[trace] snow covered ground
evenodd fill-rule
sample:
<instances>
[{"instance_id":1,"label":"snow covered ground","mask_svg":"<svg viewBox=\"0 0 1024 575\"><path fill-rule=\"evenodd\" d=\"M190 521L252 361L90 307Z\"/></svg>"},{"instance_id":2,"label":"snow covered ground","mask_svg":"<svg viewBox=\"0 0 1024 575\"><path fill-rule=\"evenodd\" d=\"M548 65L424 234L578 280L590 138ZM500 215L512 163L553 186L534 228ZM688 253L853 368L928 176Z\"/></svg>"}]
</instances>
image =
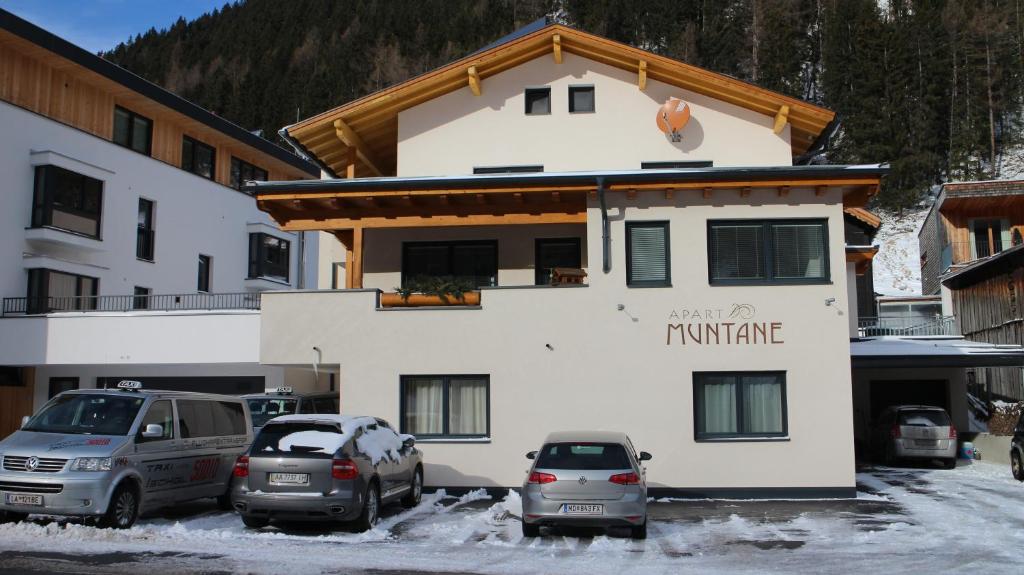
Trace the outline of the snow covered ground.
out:
<instances>
[{"instance_id":1,"label":"snow covered ground","mask_svg":"<svg viewBox=\"0 0 1024 575\"><path fill-rule=\"evenodd\" d=\"M917 234L928 212L927 208L904 211L902 215L883 211L876 212L883 222L873 244L879 245L879 251L873 261L875 291L888 296L921 295L920 260L920 252Z\"/></svg>"},{"instance_id":2,"label":"snow covered ground","mask_svg":"<svg viewBox=\"0 0 1024 575\"><path fill-rule=\"evenodd\" d=\"M977 461L954 470L868 468L857 476L860 493L857 500L801 501L652 501L649 540L633 542L623 533L558 533L534 540L521 538L519 519L520 505L515 492L496 502L481 491L457 498L434 493L412 510L391 509L377 529L362 535L320 527L267 528L260 531L245 530L236 515L216 511L206 502L144 520L128 531L102 530L63 520L39 520L0 526L0 572L171 573L224 572L281 573L399 573L403 572L514 573L817 573L871 572L902 573L973 571L980 573L1020 573L1024 567L1024 486L1012 479L1006 466Z\"/></svg>"}]
</instances>

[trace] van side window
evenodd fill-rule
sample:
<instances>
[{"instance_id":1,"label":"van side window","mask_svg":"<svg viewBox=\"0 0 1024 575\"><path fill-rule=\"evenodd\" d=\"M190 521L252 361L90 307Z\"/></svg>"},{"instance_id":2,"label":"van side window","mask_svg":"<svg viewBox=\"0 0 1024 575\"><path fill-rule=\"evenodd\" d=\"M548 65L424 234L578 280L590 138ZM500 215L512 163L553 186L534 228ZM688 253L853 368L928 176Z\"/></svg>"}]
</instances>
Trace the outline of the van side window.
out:
<instances>
[{"instance_id":1,"label":"van side window","mask_svg":"<svg viewBox=\"0 0 1024 575\"><path fill-rule=\"evenodd\" d=\"M245 419L242 403L221 401L216 403L220 415L217 419L216 432L220 435L245 435L247 432L247 425Z\"/></svg>"},{"instance_id":2,"label":"van side window","mask_svg":"<svg viewBox=\"0 0 1024 575\"><path fill-rule=\"evenodd\" d=\"M315 408L313 400L306 398L300 400L299 414L309 414L318 412Z\"/></svg>"},{"instance_id":3,"label":"van side window","mask_svg":"<svg viewBox=\"0 0 1024 575\"><path fill-rule=\"evenodd\" d=\"M156 441L169 440L174 438L173 417L171 403L168 399L153 402L140 425L136 440L137 443ZM148 424L160 424L163 428L163 433L162 437L156 438L146 438L142 437L142 433Z\"/></svg>"},{"instance_id":4,"label":"van side window","mask_svg":"<svg viewBox=\"0 0 1024 575\"><path fill-rule=\"evenodd\" d=\"M322 397L312 399L316 413L327 414L338 414L339 412L337 400L336 398Z\"/></svg>"},{"instance_id":5,"label":"van side window","mask_svg":"<svg viewBox=\"0 0 1024 575\"><path fill-rule=\"evenodd\" d=\"M208 437L246 434L246 425L243 409L241 403L209 400L178 400L179 422L182 437Z\"/></svg>"}]
</instances>

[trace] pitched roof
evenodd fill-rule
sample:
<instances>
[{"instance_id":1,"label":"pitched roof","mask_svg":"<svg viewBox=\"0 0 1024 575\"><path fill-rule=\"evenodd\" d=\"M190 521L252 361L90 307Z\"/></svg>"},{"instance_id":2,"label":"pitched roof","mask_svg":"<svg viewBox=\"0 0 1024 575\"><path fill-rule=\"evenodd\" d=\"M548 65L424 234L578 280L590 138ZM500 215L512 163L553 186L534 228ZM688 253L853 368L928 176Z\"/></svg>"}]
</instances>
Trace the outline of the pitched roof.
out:
<instances>
[{"instance_id":1,"label":"pitched roof","mask_svg":"<svg viewBox=\"0 0 1024 575\"><path fill-rule=\"evenodd\" d=\"M721 100L769 116L788 110L787 120L791 126L791 142L794 155L807 151L836 116L830 110L720 74L559 24L539 25L539 21L527 27L527 32L520 30L495 44L442 67L286 127L284 131L294 143L336 174L344 172L350 147L357 151L356 176L384 176L394 174L397 162L397 120L399 112L469 85L470 67L481 81L543 55L553 53L557 44L560 50L618 68L638 73L644 65L647 78Z\"/></svg>"},{"instance_id":2,"label":"pitched roof","mask_svg":"<svg viewBox=\"0 0 1024 575\"><path fill-rule=\"evenodd\" d=\"M869 226L876 229L880 228L881 224L881 221L879 217L866 209L857 207L844 208L844 213L849 215Z\"/></svg>"}]
</instances>

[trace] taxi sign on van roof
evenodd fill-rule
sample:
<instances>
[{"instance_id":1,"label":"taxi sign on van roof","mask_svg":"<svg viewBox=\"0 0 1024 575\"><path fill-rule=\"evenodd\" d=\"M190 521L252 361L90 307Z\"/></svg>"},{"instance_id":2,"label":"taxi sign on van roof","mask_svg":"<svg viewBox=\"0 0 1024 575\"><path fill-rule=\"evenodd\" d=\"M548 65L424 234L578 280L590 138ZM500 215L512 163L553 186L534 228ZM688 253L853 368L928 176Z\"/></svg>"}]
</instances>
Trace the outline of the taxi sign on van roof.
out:
<instances>
[{"instance_id":1,"label":"taxi sign on van roof","mask_svg":"<svg viewBox=\"0 0 1024 575\"><path fill-rule=\"evenodd\" d=\"M132 380L122 380L116 384L117 389L126 390L136 391L142 389L142 384L140 381Z\"/></svg>"},{"instance_id":2,"label":"taxi sign on van roof","mask_svg":"<svg viewBox=\"0 0 1024 575\"><path fill-rule=\"evenodd\" d=\"M293 392L293 388L289 386L284 386L276 388L275 393L280 394L292 394Z\"/></svg>"}]
</instances>

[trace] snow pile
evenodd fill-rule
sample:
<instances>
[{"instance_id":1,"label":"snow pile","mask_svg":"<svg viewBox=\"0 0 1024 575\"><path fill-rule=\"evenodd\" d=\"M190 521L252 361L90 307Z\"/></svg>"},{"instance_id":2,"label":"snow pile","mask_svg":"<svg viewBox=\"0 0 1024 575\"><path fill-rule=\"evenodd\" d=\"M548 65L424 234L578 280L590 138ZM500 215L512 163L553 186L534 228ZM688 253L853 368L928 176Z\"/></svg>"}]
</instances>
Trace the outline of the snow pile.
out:
<instances>
[{"instance_id":1,"label":"snow pile","mask_svg":"<svg viewBox=\"0 0 1024 575\"><path fill-rule=\"evenodd\" d=\"M389 429L381 428L371 429L367 428L361 436L356 439L356 446L358 451L370 457L373 464L376 465L386 457L392 461L399 461L401 457L402 439Z\"/></svg>"},{"instance_id":2,"label":"snow pile","mask_svg":"<svg viewBox=\"0 0 1024 575\"><path fill-rule=\"evenodd\" d=\"M880 247L873 261L874 290L878 293L891 296L914 295L921 295L920 260L919 244L917 235L928 213L927 207L913 210L904 210L902 215L883 211L876 212L883 222L873 242Z\"/></svg>"}]
</instances>

